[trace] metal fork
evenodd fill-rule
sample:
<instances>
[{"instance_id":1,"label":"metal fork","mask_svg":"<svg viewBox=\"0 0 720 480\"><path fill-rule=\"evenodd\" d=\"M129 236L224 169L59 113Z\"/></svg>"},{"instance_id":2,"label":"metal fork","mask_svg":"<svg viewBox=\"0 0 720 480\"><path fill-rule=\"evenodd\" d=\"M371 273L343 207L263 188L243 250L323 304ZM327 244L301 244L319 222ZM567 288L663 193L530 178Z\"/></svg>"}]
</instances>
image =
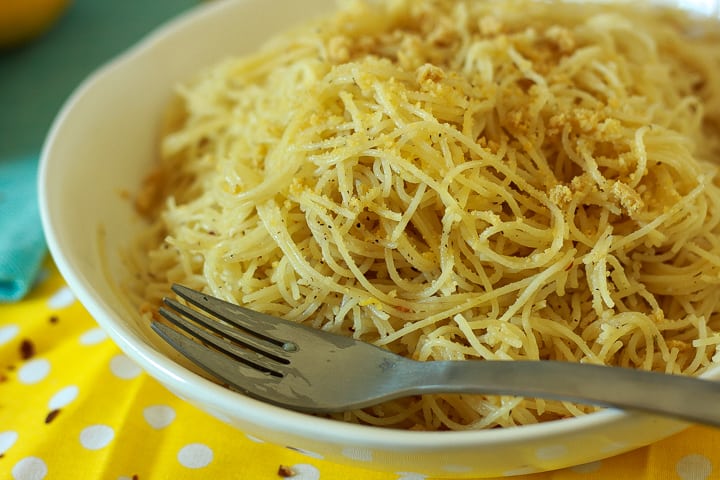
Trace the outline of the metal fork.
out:
<instances>
[{"instance_id":1,"label":"metal fork","mask_svg":"<svg viewBox=\"0 0 720 480\"><path fill-rule=\"evenodd\" d=\"M408 395L443 393L480 393L553 399L585 404L644 411L687 421L720 426L720 383L703 379L623 368L555 361L414 361L361 341L315 329L235 305L179 285L173 285L172 290L192 307L166 297L160 313L170 324L153 320L152 328L166 341L181 353L227 386L259 400L294 410L311 413L327 413L361 408Z\"/></svg>"}]
</instances>

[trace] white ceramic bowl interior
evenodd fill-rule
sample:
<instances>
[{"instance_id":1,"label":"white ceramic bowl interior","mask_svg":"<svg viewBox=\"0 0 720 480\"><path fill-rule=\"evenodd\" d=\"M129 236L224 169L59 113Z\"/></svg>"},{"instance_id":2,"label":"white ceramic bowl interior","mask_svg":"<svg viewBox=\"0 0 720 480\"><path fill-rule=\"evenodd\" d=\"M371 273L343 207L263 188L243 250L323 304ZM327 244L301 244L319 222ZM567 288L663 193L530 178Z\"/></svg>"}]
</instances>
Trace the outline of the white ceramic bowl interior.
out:
<instances>
[{"instance_id":1,"label":"white ceramic bowl interior","mask_svg":"<svg viewBox=\"0 0 720 480\"><path fill-rule=\"evenodd\" d=\"M467 432L408 432L347 424L280 409L229 391L201 377L166 346L139 318L117 284L127 274L116 253L128 245L142 226L125 194L135 191L155 160L160 122L177 82L190 78L199 69L230 54L242 54L254 50L273 33L334 7L333 0L241 0L208 2L174 20L87 79L69 99L55 121L43 151L39 175L40 209L49 247L59 269L75 295L124 352L171 391L209 413L237 427L241 432L333 461L393 472L414 472L436 477L487 477L543 471L590 462L651 443L685 428L685 424L645 415L608 410L580 418L510 429ZM718 5L700 1L692 6L703 14L714 13Z\"/></svg>"}]
</instances>

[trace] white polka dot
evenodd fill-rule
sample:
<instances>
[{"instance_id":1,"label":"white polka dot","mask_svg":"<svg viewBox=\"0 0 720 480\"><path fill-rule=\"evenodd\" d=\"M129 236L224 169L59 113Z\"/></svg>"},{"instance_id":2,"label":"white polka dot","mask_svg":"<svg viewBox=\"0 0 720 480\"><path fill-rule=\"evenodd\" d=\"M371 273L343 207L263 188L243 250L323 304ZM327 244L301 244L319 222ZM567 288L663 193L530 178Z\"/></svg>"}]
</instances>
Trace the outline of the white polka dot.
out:
<instances>
[{"instance_id":1,"label":"white polka dot","mask_svg":"<svg viewBox=\"0 0 720 480\"><path fill-rule=\"evenodd\" d=\"M213 451L206 445L199 443L193 443L185 446L178 452L177 458L181 465L193 469L202 468L208 465L213 460Z\"/></svg>"},{"instance_id":2,"label":"white polka dot","mask_svg":"<svg viewBox=\"0 0 720 480\"><path fill-rule=\"evenodd\" d=\"M612 453L616 454L626 450L629 448L628 443L620 441L615 441L617 442L612 442L607 445L603 447L601 451L604 453Z\"/></svg>"},{"instance_id":3,"label":"white polka dot","mask_svg":"<svg viewBox=\"0 0 720 480\"><path fill-rule=\"evenodd\" d=\"M398 480L426 480L427 476L423 474L416 473L410 472L396 472L398 476L399 474Z\"/></svg>"},{"instance_id":4,"label":"white polka dot","mask_svg":"<svg viewBox=\"0 0 720 480\"><path fill-rule=\"evenodd\" d=\"M94 345L99 343L103 341L108 337L105 331L100 328L94 328L87 331L80 336L80 343L84 345Z\"/></svg>"},{"instance_id":5,"label":"white polka dot","mask_svg":"<svg viewBox=\"0 0 720 480\"><path fill-rule=\"evenodd\" d=\"M373 456L371 450L363 448L355 447L347 447L342 450L343 456L358 461L368 462L372 461Z\"/></svg>"},{"instance_id":6,"label":"white polka dot","mask_svg":"<svg viewBox=\"0 0 720 480\"><path fill-rule=\"evenodd\" d=\"M6 452L14 445L18 438L17 432L13 431L6 431L0 433L0 454L4 454Z\"/></svg>"},{"instance_id":7,"label":"white polka dot","mask_svg":"<svg viewBox=\"0 0 720 480\"><path fill-rule=\"evenodd\" d=\"M87 427L82 430L80 434L80 442L85 449L92 450L96 450L104 448L111 442L114 437L114 430L110 427L106 425L102 425L98 424Z\"/></svg>"},{"instance_id":8,"label":"white polka dot","mask_svg":"<svg viewBox=\"0 0 720 480\"><path fill-rule=\"evenodd\" d=\"M75 301L75 297L69 287L64 287L54 293L50 298L48 302L49 307L53 309L58 309L70 306Z\"/></svg>"},{"instance_id":9,"label":"white polka dot","mask_svg":"<svg viewBox=\"0 0 720 480\"><path fill-rule=\"evenodd\" d=\"M537 473L540 471L537 468L529 466L527 466L503 472L503 477L512 477L522 475L527 475Z\"/></svg>"},{"instance_id":10,"label":"white polka dot","mask_svg":"<svg viewBox=\"0 0 720 480\"><path fill-rule=\"evenodd\" d=\"M571 467L570 470L576 473L583 473L581 474L589 473L593 473L599 471L601 467L602 463L600 461L592 462Z\"/></svg>"},{"instance_id":11,"label":"white polka dot","mask_svg":"<svg viewBox=\"0 0 720 480\"><path fill-rule=\"evenodd\" d=\"M40 358L36 358L22 365L18 372L18 378L22 384L34 384L43 380L50 372L50 364L47 360Z\"/></svg>"},{"instance_id":12,"label":"white polka dot","mask_svg":"<svg viewBox=\"0 0 720 480\"><path fill-rule=\"evenodd\" d=\"M71 385L60 390L51 398L48 404L50 410L60 409L64 407L70 403L77 397L79 390L77 386Z\"/></svg>"},{"instance_id":13,"label":"white polka dot","mask_svg":"<svg viewBox=\"0 0 720 480\"><path fill-rule=\"evenodd\" d=\"M290 467L293 471L292 480L320 480L320 472L317 467L307 464L297 464Z\"/></svg>"},{"instance_id":14,"label":"white polka dot","mask_svg":"<svg viewBox=\"0 0 720 480\"><path fill-rule=\"evenodd\" d=\"M682 480L704 480L709 479L713 469L712 463L705 455L695 454L691 454L681 458L676 465L676 471Z\"/></svg>"},{"instance_id":15,"label":"white polka dot","mask_svg":"<svg viewBox=\"0 0 720 480\"><path fill-rule=\"evenodd\" d=\"M122 379L131 379L137 377L142 371L133 361L123 354L120 354L113 357L110 362L110 369L115 376Z\"/></svg>"},{"instance_id":16,"label":"white polka dot","mask_svg":"<svg viewBox=\"0 0 720 480\"><path fill-rule=\"evenodd\" d=\"M452 464L448 465L445 465L441 468L445 471L453 473L466 473L471 471L472 469L471 467L463 465L457 465Z\"/></svg>"},{"instance_id":17,"label":"white polka dot","mask_svg":"<svg viewBox=\"0 0 720 480\"><path fill-rule=\"evenodd\" d=\"M552 460L560 458L566 455L568 451L567 447L563 445L551 445L544 447L540 448L536 451L536 455L539 459L548 460Z\"/></svg>"},{"instance_id":18,"label":"white polka dot","mask_svg":"<svg viewBox=\"0 0 720 480\"><path fill-rule=\"evenodd\" d=\"M17 325L11 325L6 325L0 328L0 345L4 345L14 338L18 333L20 329Z\"/></svg>"},{"instance_id":19,"label":"white polka dot","mask_svg":"<svg viewBox=\"0 0 720 480\"><path fill-rule=\"evenodd\" d=\"M143 411L143 415L148 424L155 429L161 429L166 427L172 423L175 418L176 414L174 409L165 405L156 405L147 407Z\"/></svg>"},{"instance_id":20,"label":"white polka dot","mask_svg":"<svg viewBox=\"0 0 720 480\"><path fill-rule=\"evenodd\" d=\"M48 472L47 466L42 459L35 457L26 457L15 464L12 470L12 475L14 480L41 480L45 478Z\"/></svg>"}]
</instances>

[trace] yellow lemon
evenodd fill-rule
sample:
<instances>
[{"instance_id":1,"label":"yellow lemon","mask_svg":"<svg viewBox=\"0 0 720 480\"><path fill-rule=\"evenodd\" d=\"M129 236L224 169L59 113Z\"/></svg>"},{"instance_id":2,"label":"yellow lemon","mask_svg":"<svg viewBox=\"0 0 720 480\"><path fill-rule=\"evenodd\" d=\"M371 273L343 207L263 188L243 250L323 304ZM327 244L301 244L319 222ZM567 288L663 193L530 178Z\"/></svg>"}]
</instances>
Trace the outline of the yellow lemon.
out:
<instances>
[{"instance_id":1,"label":"yellow lemon","mask_svg":"<svg viewBox=\"0 0 720 480\"><path fill-rule=\"evenodd\" d=\"M49 29L67 8L70 0L0 0L0 49L19 45L40 35Z\"/></svg>"}]
</instances>

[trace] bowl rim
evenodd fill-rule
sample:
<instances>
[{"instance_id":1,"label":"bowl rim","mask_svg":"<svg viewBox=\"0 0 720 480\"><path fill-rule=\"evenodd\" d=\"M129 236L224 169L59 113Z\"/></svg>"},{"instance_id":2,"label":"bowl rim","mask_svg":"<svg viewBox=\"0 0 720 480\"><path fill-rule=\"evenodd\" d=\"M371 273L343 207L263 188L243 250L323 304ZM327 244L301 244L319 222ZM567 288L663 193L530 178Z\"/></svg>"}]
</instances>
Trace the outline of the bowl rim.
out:
<instances>
[{"instance_id":1,"label":"bowl rim","mask_svg":"<svg viewBox=\"0 0 720 480\"><path fill-rule=\"evenodd\" d=\"M357 424L305 414L269 404L227 389L169 359L148 345L137 335L117 320L107 304L93 295L93 288L77 273L72 260L65 253L57 234L56 223L59 218L48 198L46 185L53 181L49 173L53 157L52 153L63 123L73 112L75 104L90 90L120 69L128 68L133 62L146 55L161 41L190 24L207 17L221 14L251 0L219 0L196 5L158 26L129 48L104 63L81 82L62 105L48 132L41 152L37 180L40 214L48 248L60 273L73 293L100 326L123 351L153 377L186 400L196 399L198 391L204 391L201 402L219 409L232 411L269 419L261 424L280 429L285 432L307 435L310 427L315 438L339 442L351 438L355 443L396 448L416 448L435 449L441 441L444 445L475 447L491 444L506 443L558 436L605 427L650 414L607 408L581 416L521 426L491 429L444 431L412 431ZM712 371L720 372L720 366ZM678 420L678 426L686 425Z\"/></svg>"}]
</instances>

